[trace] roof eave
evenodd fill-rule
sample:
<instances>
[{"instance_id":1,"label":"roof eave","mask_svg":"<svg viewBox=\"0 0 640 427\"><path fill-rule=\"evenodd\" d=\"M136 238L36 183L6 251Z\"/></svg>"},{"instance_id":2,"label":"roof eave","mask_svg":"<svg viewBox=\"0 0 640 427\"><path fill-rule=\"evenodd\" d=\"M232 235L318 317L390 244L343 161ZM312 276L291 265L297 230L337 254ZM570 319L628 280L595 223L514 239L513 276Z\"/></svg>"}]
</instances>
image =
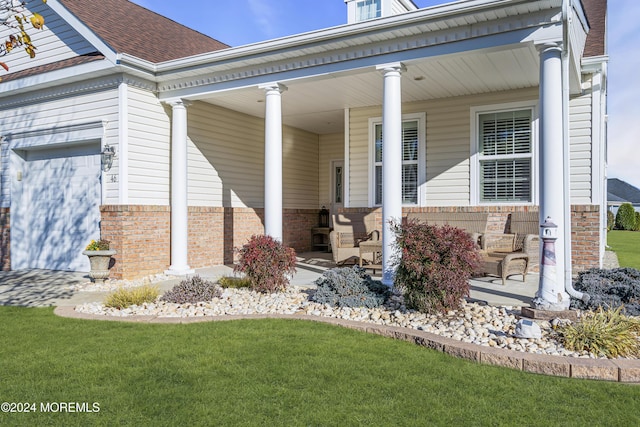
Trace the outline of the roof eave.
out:
<instances>
[{"instance_id":1,"label":"roof eave","mask_svg":"<svg viewBox=\"0 0 640 427\"><path fill-rule=\"evenodd\" d=\"M111 74L117 72L116 67L111 63L105 60L98 61L43 73L19 79L3 82L0 91L0 97L12 96L27 92L31 92L61 85L99 76ZM68 72L73 68L73 73Z\"/></svg>"},{"instance_id":2,"label":"roof eave","mask_svg":"<svg viewBox=\"0 0 640 427\"><path fill-rule=\"evenodd\" d=\"M171 73L189 67L200 67L214 62L231 61L251 55L262 55L284 49L292 49L303 45L317 44L340 37L354 37L368 33L383 31L401 25L411 25L427 19L443 19L461 13L477 12L492 8L518 4L528 2L524 0L465 0L421 9L411 12L359 23L343 25L280 38L231 48L204 54L158 63L156 70L158 75ZM563 0L550 0L557 3L561 4Z\"/></svg>"}]
</instances>

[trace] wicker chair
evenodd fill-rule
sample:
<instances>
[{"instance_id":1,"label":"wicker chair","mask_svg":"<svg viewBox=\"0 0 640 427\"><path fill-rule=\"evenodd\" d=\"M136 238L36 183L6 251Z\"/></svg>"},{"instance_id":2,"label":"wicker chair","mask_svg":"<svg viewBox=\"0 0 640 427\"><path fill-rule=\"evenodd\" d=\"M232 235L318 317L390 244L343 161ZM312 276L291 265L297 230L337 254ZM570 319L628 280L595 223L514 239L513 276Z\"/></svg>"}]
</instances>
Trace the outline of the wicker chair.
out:
<instances>
[{"instance_id":1,"label":"wicker chair","mask_svg":"<svg viewBox=\"0 0 640 427\"><path fill-rule=\"evenodd\" d=\"M493 275L501 277L503 286L506 280L509 276L516 275L521 275L524 283L529 269L529 255L522 251L515 250L516 246L516 234L487 233L483 237L483 248L481 252L483 259L483 273L486 275Z\"/></svg>"},{"instance_id":2,"label":"wicker chair","mask_svg":"<svg viewBox=\"0 0 640 427\"><path fill-rule=\"evenodd\" d=\"M415 220L432 225L447 225L465 230L472 238L475 243L481 246L482 237L486 231L488 217L488 213L478 212L425 212L412 212L407 215L407 220Z\"/></svg>"},{"instance_id":3,"label":"wicker chair","mask_svg":"<svg viewBox=\"0 0 640 427\"><path fill-rule=\"evenodd\" d=\"M516 237L514 248L517 251L521 251L527 253L529 257L530 267L538 266L540 257L540 239L539 235L540 231L539 212L515 212L510 214L510 230Z\"/></svg>"},{"instance_id":4,"label":"wicker chair","mask_svg":"<svg viewBox=\"0 0 640 427\"><path fill-rule=\"evenodd\" d=\"M360 254L359 243L363 241L380 239L380 233L375 226L375 218L373 214L369 213L343 213L332 216L333 222L333 229L330 233L330 238L333 257L334 262L338 265L342 265L350 263L355 264L359 262ZM366 262L372 262L375 260L364 257Z\"/></svg>"}]
</instances>

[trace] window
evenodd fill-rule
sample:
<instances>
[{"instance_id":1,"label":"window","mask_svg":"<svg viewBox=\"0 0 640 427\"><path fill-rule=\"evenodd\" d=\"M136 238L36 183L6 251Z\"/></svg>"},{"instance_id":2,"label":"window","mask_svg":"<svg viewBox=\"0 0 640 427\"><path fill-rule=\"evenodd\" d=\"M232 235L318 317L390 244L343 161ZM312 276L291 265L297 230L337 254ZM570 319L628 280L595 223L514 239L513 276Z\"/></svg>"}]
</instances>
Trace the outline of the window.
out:
<instances>
[{"instance_id":1,"label":"window","mask_svg":"<svg viewBox=\"0 0 640 427\"><path fill-rule=\"evenodd\" d=\"M533 108L517 110L481 113L477 114L477 159L479 198L479 203L533 203Z\"/></svg>"},{"instance_id":2,"label":"window","mask_svg":"<svg viewBox=\"0 0 640 427\"><path fill-rule=\"evenodd\" d=\"M421 161L423 140L424 116L420 114L421 118L404 120L402 126L402 204L414 205L419 203L420 182L425 182L422 177L423 171L422 165L425 161ZM373 122L373 169L372 173L373 191L372 197L374 205L382 205L383 182L382 173L383 144L382 137L382 123L378 122Z\"/></svg>"},{"instance_id":3,"label":"window","mask_svg":"<svg viewBox=\"0 0 640 427\"><path fill-rule=\"evenodd\" d=\"M362 1L358 1L356 5L356 21L362 21L370 19L377 18L381 16L381 0L364 0Z\"/></svg>"}]
</instances>

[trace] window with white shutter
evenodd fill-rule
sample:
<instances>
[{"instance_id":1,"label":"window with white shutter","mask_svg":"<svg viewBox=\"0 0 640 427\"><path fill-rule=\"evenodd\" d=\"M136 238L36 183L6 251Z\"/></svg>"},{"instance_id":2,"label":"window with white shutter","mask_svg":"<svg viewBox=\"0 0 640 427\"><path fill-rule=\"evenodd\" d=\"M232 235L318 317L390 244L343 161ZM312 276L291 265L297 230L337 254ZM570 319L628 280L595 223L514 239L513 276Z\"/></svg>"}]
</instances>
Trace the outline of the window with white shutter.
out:
<instances>
[{"instance_id":1,"label":"window with white shutter","mask_svg":"<svg viewBox=\"0 0 640 427\"><path fill-rule=\"evenodd\" d=\"M532 126L533 118L531 109L485 113L479 114L477 126L478 140L479 202L484 203L499 202L510 202L525 203L533 201L533 137Z\"/></svg>"}]
</instances>

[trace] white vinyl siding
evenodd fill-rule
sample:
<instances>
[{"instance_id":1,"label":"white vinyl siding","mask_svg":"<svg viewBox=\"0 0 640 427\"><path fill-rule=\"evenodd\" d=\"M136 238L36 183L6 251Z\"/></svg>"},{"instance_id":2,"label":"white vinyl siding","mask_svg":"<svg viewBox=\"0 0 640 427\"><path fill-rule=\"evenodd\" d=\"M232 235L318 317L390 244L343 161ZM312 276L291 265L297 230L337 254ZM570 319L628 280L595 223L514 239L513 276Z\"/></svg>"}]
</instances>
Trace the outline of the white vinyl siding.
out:
<instances>
[{"instance_id":1,"label":"white vinyl siding","mask_svg":"<svg viewBox=\"0 0 640 427\"><path fill-rule=\"evenodd\" d=\"M592 116L591 93L589 89L585 95L572 99L569 104L570 167L570 183L571 199L572 203L579 204L599 203L599 201L591 201L592 187L592 145L591 122Z\"/></svg>"},{"instance_id":2,"label":"white vinyl siding","mask_svg":"<svg viewBox=\"0 0 640 427\"><path fill-rule=\"evenodd\" d=\"M189 191L189 204L201 206L249 207L260 208L264 206L264 119L250 116L201 102L197 102L188 108L189 163L188 167ZM283 207L288 208L318 208L318 180L319 172L318 135L285 126L283 130Z\"/></svg>"},{"instance_id":3,"label":"white vinyl siding","mask_svg":"<svg viewBox=\"0 0 640 427\"><path fill-rule=\"evenodd\" d=\"M25 26L36 49L36 56L32 60L22 47L17 48L1 59L8 64L11 73L78 56L84 54L95 52L95 48L82 37L79 33L63 20L48 6L41 1L28 2L32 10L38 12L45 18L45 24L43 30L34 30L29 23ZM12 31L4 26L0 26L0 40L6 40ZM27 16L32 15L28 11Z\"/></svg>"},{"instance_id":4,"label":"white vinyl siding","mask_svg":"<svg viewBox=\"0 0 640 427\"><path fill-rule=\"evenodd\" d=\"M331 206L332 167L331 162L337 160L344 160L344 133L319 135L319 206Z\"/></svg>"},{"instance_id":5,"label":"white vinyl siding","mask_svg":"<svg viewBox=\"0 0 640 427\"><path fill-rule=\"evenodd\" d=\"M187 108L189 145L189 203L202 206L231 207L262 207L264 196L264 120L201 102L197 102Z\"/></svg>"},{"instance_id":6,"label":"white vinyl siding","mask_svg":"<svg viewBox=\"0 0 640 427\"><path fill-rule=\"evenodd\" d=\"M284 208L316 209L319 202L319 135L298 129L284 126L283 131L283 204Z\"/></svg>"},{"instance_id":7,"label":"white vinyl siding","mask_svg":"<svg viewBox=\"0 0 640 427\"><path fill-rule=\"evenodd\" d=\"M420 205L429 206L469 206L471 202L470 136L471 132L470 109L479 105L506 103L537 99L538 95L538 87L520 90L461 97L439 99L421 102L405 103L402 108L403 114L419 113L425 112L428 119L426 125L426 179L424 200ZM380 117L383 110L379 107L350 109L350 135L349 158L350 186L350 207L367 207L370 184L368 161L369 134L368 129L370 117Z\"/></svg>"},{"instance_id":8,"label":"white vinyl siding","mask_svg":"<svg viewBox=\"0 0 640 427\"><path fill-rule=\"evenodd\" d=\"M128 172L129 181L127 202L131 204L152 205L169 205L169 198L170 178L169 174L170 160L170 117L166 109L170 111L170 107L165 107L160 103L152 92L129 86L128 91L129 98L128 113L128 153L129 157Z\"/></svg>"}]
</instances>

